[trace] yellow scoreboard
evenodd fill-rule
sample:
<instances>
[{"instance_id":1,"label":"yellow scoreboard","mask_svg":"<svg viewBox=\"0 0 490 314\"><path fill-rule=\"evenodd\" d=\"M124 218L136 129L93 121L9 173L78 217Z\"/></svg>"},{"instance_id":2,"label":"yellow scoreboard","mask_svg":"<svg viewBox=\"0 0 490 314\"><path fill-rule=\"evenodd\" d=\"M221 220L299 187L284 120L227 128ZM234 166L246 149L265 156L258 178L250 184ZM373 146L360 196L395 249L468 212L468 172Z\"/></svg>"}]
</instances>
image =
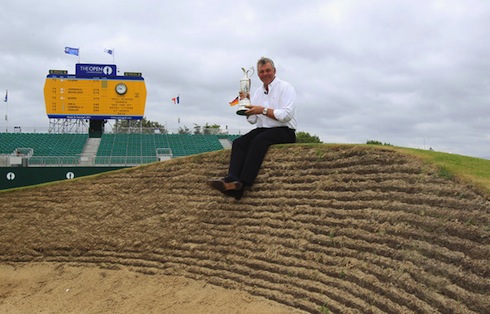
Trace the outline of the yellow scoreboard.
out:
<instances>
[{"instance_id":1,"label":"yellow scoreboard","mask_svg":"<svg viewBox=\"0 0 490 314\"><path fill-rule=\"evenodd\" d=\"M88 119L141 119L144 115L146 99L146 88L144 80L140 73L127 73L127 76L98 77L79 77L61 72L51 71L47 77L44 88L44 93L46 112L49 118Z\"/></svg>"}]
</instances>

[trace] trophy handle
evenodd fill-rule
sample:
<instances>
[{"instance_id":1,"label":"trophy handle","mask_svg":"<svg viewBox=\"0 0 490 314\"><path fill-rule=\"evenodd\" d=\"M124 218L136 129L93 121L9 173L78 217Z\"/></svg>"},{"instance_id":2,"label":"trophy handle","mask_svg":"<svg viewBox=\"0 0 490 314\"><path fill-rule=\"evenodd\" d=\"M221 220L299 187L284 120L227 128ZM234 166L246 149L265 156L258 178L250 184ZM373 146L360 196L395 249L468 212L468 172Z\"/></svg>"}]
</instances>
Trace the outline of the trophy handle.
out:
<instances>
[{"instance_id":1,"label":"trophy handle","mask_svg":"<svg viewBox=\"0 0 490 314\"><path fill-rule=\"evenodd\" d=\"M254 74L254 70L253 66L251 67L247 70L244 70L246 69L242 67L242 70L245 76L246 77L250 77Z\"/></svg>"}]
</instances>

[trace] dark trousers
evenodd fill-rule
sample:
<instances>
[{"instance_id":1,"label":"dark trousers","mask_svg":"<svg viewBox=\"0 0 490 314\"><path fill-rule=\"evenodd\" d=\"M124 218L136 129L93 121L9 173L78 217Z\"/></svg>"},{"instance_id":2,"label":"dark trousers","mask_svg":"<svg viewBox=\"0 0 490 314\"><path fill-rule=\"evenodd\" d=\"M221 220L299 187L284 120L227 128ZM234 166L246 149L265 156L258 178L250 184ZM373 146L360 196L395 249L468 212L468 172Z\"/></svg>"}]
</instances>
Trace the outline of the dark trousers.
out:
<instances>
[{"instance_id":1,"label":"dark trousers","mask_svg":"<svg viewBox=\"0 0 490 314\"><path fill-rule=\"evenodd\" d=\"M233 141L228 175L241 181L246 185L251 186L254 182L262 164L264 158L270 145L277 144L294 143L296 140L295 130L285 127L277 127L275 128L257 128L238 138Z\"/></svg>"}]
</instances>

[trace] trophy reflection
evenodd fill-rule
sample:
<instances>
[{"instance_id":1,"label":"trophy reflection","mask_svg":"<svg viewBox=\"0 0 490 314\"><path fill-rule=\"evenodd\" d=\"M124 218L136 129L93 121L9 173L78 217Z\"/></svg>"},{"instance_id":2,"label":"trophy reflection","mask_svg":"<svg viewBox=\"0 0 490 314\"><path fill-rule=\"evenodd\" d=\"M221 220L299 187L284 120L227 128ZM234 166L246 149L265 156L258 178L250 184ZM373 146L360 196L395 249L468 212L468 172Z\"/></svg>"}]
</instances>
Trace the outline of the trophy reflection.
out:
<instances>
[{"instance_id":1,"label":"trophy reflection","mask_svg":"<svg viewBox=\"0 0 490 314\"><path fill-rule=\"evenodd\" d=\"M251 82L250 76L252 76L254 72L254 68L252 67L246 71L244 67L242 70L244 74L244 75L240 81L240 92L246 95L247 97L250 94ZM246 107L251 105L250 99L246 97L243 97L245 98L239 100L238 108L236 113L239 115L245 115L245 112L249 109Z\"/></svg>"}]
</instances>

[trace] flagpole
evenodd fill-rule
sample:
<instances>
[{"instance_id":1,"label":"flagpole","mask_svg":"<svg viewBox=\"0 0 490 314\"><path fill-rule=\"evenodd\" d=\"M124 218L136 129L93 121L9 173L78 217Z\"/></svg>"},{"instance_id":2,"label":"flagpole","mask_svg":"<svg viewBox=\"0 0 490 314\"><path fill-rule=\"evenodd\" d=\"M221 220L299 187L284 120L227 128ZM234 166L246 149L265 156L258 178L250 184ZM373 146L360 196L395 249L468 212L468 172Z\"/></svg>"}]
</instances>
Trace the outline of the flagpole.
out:
<instances>
[{"instance_id":1,"label":"flagpole","mask_svg":"<svg viewBox=\"0 0 490 314\"><path fill-rule=\"evenodd\" d=\"M6 113L5 117L6 125L6 133L8 133L8 90L7 88L5 97L6 109Z\"/></svg>"}]
</instances>

